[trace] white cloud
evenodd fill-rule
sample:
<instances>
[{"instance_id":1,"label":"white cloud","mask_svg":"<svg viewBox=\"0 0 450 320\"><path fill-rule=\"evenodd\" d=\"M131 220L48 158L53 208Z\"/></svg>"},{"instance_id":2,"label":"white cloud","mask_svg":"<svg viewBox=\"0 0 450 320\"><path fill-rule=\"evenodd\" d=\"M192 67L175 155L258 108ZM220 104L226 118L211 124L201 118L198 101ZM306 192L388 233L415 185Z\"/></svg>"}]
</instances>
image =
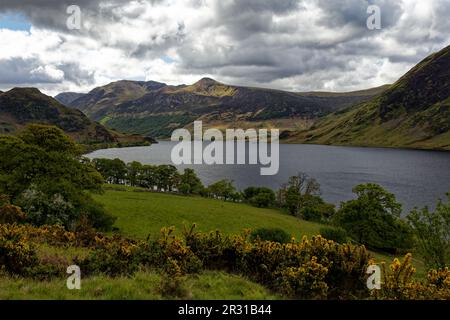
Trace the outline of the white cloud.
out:
<instances>
[{"instance_id":1,"label":"white cloud","mask_svg":"<svg viewBox=\"0 0 450 320\"><path fill-rule=\"evenodd\" d=\"M93 0L72 0L82 7L84 28L78 32L64 29L65 21L64 1L44 0L38 8L33 1L18 2L6 0L0 9L20 11L29 18L33 26L29 32L0 29L0 64L3 69L0 78L0 89L5 90L14 85L33 85L52 95L62 91L85 91L118 79L154 80L172 84L191 83L204 76L209 76L223 82L242 85L262 86L295 91L322 90L343 91L361 89L393 81L426 56L450 43L449 26L450 3L445 0L403 0L395 3L384 0L371 1L381 6L383 27L382 31L368 31L365 27L365 4L359 0L326 1L320 0L289 1L231 0L137 0L129 2Z\"/></svg>"}]
</instances>

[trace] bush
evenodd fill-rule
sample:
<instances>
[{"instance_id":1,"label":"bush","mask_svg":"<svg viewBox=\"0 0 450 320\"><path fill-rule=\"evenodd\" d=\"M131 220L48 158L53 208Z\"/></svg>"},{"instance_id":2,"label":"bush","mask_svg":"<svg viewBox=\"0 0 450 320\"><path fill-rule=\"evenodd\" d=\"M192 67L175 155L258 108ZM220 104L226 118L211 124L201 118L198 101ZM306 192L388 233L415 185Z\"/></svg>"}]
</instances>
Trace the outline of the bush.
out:
<instances>
[{"instance_id":1,"label":"bush","mask_svg":"<svg viewBox=\"0 0 450 320\"><path fill-rule=\"evenodd\" d=\"M87 274L105 274L109 276L130 275L138 270L140 262L138 253L140 248L137 244L120 238L116 238L112 240L114 241L106 242L103 247L92 251L86 259L78 261L75 264L79 265L82 270Z\"/></svg>"},{"instance_id":2,"label":"bush","mask_svg":"<svg viewBox=\"0 0 450 320\"><path fill-rule=\"evenodd\" d=\"M347 232L342 228L335 228L328 227L324 228L321 228L319 232L321 236L329 240L332 240L338 243L343 243L347 242Z\"/></svg>"},{"instance_id":3,"label":"bush","mask_svg":"<svg viewBox=\"0 0 450 320\"><path fill-rule=\"evenodd\" d=\"M322 220L322 215L320 211L316 208L307 207L300 210L300 217L304 220L308 221L321 222Z\"/></svg>"},{"instance_id":4,"label":"bush","mask_svg":"<svg viewBox=\"0 0 450 320\"><path fill-rule=\"evenodd\" d=\"M282 269L278 280L279 284L279 290L286 295L302 299L326 299L327 297L328 286L325 280L328 270L327 268L317 262L317 258L313 257L312 259L300 267L290 267Z\"/></svg>"},{"instance_id":5,"label":"bush","mask_svg":"<svg viewBox=\"0 0 450 320\"><path fill-rule=\"evenodd\" d=\"M38 259L35 251L26 237L20 233L20 229L11 227L7 225L0 225L0 268L4 268L8 273L20 275L26 275L29 273L30 269L38 265Z\"/></svg>"},{"instance_id":6,"label":"bush","mask_svg":"<svg viewBox=\"0 0 450 320\"><path fill-rule=\"evenodd\" d=\"M279 243L289 243L291 240L291 236L283 230L278 228L261 228L256 230L251 233L251 238L253 241L259 239L259 240L276 242Z\"/></svg>"},{"instance_id":7,"label":"bush","mask_svg":"<svg viewBox=\"0 0 450 320\"><path fill-rule=\"evenodd\" d=\"M450 264L450 202L446 203L439 201L434 212L431 212L428 208L424 208L421 210L414 209L407 217L408 221L412 228L416 239L418 249L428 267L433 268L444 268ZM447 196L449 201L450 201L450 192Z\"/></svg>"},{"instance_id":8,"label":"bush","mask_svg":"<svg viewBox=\"0 0 450 320\"><path fill-rule=\"evenodd\" d=\"M26 216L24 212L23 212L21 208L13 205L6 204L1 207L0 208L0 223L5 224L21 223L25 221L26 220Z\"/></svg>"},{"instance_id":9,"label":"bush","mask_svg":"<svg viewBox=\"0 0 450 320\"><path fill-rule=\"evenodd\" d=\"M243 198L247 201L254 206L262 208L270 207L275 201L275 193L271 189L263 187L248 187L250 188L246 188L243 192Z\"/></svg>"},{"instance_id":10,"label":"bush","mask_svg":"<svg viewBox=\"0 0 450 320\"><path fill-rule=\"evenodd\" d=\"M150 266L164 269L169 274L176 276L181 276L187 273L196 273L200 271L202 267L202 262L186 244L182 239L174 235L174 228L162 228L160 236L156 241L150 241L142 255L143 255L142 259L144 263Z\"/></svg>"},{"instance_id":11,"label":"bush","mask_svg":"<svg viewBox=\"0 0 450 320\"><path fill-rule=\"evenodd\" d=\"M407 254L402 262L398 259L394 260L388 271L384 264L382 266L382 273L383 277L381 290L373 290L372 295L375 299L392 300L446 300L450 299L450 273L448 269L436 270L431 270L428 275L426 282L415 281L413 277L416 271L411 262L412 258L411 254Z\"/></svg>"}]
</instances>

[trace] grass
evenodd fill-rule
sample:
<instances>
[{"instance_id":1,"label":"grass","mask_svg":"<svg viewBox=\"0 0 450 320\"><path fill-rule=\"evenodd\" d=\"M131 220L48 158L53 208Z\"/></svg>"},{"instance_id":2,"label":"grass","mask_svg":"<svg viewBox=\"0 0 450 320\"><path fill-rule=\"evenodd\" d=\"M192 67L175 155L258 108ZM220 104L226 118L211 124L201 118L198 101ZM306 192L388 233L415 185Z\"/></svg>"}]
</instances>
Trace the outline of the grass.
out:
<instances>
[{"instance_id":1,"label":"grass","mask_svg":"<svg viewBox=\"0 0 450 320\"><path fill-rule=\"evenodd\" d=\"M99 276L82 279L81 290L68 290L66 284L66 278L54 279L50 281L41 281L18 277L14 278L0 274L0 300L35 300L39 299L56 300L148 300L174 299L162 294L159 290L161 279L160 274L152 271L141 271L130 277L110 278L106 276ZM182 284L186 295L180 298L199 300L216 300L220 299L237 300L269 300L280 299L280 297L272 294L262 286L251 282L242 277L219 272L208 271L201 274L186 277Z\"/></svg>"},{"instance_id":2,"label":"grass","mask_svg":"<svg viewBox=\"0 0 450 320\"><path fill-rule=\"evenodd\" d=\"M298 239L305 235L309 237L318 234L322 225L297 219L276 209L261 209L246 205L196 197L190 197L148 192L142 189L123 186L108 186L104 194L94 197L105 206L108 211L118 217L116 225L125 236L144 239L149 235L156 237L162 227L175 226L180 233L185 225L188 226L195 222L201 231L219 230L228 234L236 234L247 228L272 227L280 227ZM160 290L163 279L159 273L153 270L141 270L132 276L112 278L105 276L94 276L82 279L82 290L68 290L66 286L67 275L63 274L58 278L47 281L42 281L19 277L13 277L0 273L0 300L8 299L91 300L125 300L129 299L146 300L172 299L217 300L266 300L283 299L262 286L250 281L243 276L234 275L216 271L205 271L197 275L190 275L183 278L181 295L177 297L164 295ZM68 247L62 248L41 244L37 248L39 259L63 259L63 263L71 264L75 257L84 257L89 253L89 249ZM379 253L372 252L376 261L390 263L394 257ZM418 271L417 276L423 278L426 272L422 261L416 259L414 263Z\"/></svg>"},{"instance_id":3,"label":"grass","mask_svg":"<svg viewBox=\"0 0 450 320\"><path fill-rule=\"evenodd\" d=\"M211 199L196 197L190 197L159 193L148 192L141 188L108 185L104 194L95 196L96 200L103 204L108 212L117 217L116 225L122 234L131 237L145 239L149 236L153 238L158 236L161 228L175 226L178 233L182 232L185 226L189 227L195 223L199 231L207 232L218 230L226 234L236 234L242 232L246 229L255 229L263 227L275 227L283 229L298 240L304 236L311 237L319 234L319 230L325 225L298 219L284 213L278 209L263 209L244 204L227 202ZM377 252L372 253L377 262L391 263L396 256ZM424 278L426 274L426 269L422 260L414 258L414 264L417 269L416 277Z\"/></svg>"},{"instance_id":4,"label":"grass","mask_svg":"<svg viewBox=\"0 0 450 320\"><path fill-rule=\"evenodd\" d=\"M300 220L275 209L264 209L256 208L246 204L233 203L198 197L188 197L158 193L107 190L105 194L95 196L96 200L103 204L108 211L117 217L116 225L124 235L144 239L149 235L153 237L158 236L161 228L175 226L178 232L182 231L184 226L189 227L195 223L200 231L206 232L219 230L227 234L236 234L248 229L254 229L262 227L276 227L281 228L299 240L305 235L309 237L319 234L320 224Z\"/></svg>"}]
</instances>

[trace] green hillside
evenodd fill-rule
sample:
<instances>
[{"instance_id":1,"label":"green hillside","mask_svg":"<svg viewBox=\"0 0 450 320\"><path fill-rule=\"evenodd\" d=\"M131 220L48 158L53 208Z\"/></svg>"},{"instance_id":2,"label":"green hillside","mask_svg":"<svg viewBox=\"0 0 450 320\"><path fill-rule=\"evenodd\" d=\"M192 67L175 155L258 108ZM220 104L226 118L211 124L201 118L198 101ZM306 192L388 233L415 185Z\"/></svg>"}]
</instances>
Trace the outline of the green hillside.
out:
<instances>
[{"instance_id":1,"label":"green hillside","mask_svg":"<svg viewBox=\"0 0 450 320\"><path fill-rule=\"evenodd\" d=\"M118 217L116 225L125 235L145 239L148 235L157 236L163 227L175 226L178 231L182 231L184 226L189 227L195 223L199 230L207 232L217 230L230 234L241 233L245 228L256 229L262 227L278 227L283 229L300 240L305 235L309 237L318 234L321 225L313 222L303 221L274 209L261 209L245 204L226 202L205 198L179 196L159 193L106 190L105 194L95 196L96 200L104 205L107 211ZM125 188L120 185L119 189ZM131 190L140 190L131 188Z\"/></svg>"},{"instance_id":2,"label":"green hillside","mask_svg":"<svg viewBox=\"0 0 450 320\"><path fill-rule=\"evenodd\" d=\"M86 94L77 96L72 93L61 93L56 98L67 105L82 111L92 119L100 122L108 127L130 133L134 133L159 137L168 137L174 129L187 127L195 120L202 120L205 126L211 127L230 128L238 127L243 128L259 126L270 127L273 120L277 120L280 130L297 130L298 126L291 123L294 121L301 122L316 118L361 102L369 101L372 97L383 91L386 87L381 87L363 91L343 93L333 93L319 92L299 93L268 89L236 86L221 83L209 78L204 78L191 85L172 86L152 81L147 82L133 81L119 81L97 88Z\"/></svg>"},{"instance_id":3,"label":"green hillside","mask_svg":"<svg viewBox=\"0 0 450 320\"><path fill-rule=\"evenodd\" d=\"M382 94L371 101L349 109L326 116L309 129L300 132L288 138L286 142L343 145L397 147L450 150L450 46L425 59Z\"/></svg>"},{"instance_id":4,"label":"green hillside","mask_svg":"<svg viewBox=\"0 0 450 320\"><path fill-rule=\"evenodd\" d=\"M0 133L7 134L13 134L21 129L29 123L34 123L54 125L62 129L70 136L77 141L83 143L97 143L114 142L116 139L113 134L104 127L92 121L78 110L67 108L56 100L41 93L38 89L32 88L15 88L0 94Z\"/></svg>"}]
</instances>

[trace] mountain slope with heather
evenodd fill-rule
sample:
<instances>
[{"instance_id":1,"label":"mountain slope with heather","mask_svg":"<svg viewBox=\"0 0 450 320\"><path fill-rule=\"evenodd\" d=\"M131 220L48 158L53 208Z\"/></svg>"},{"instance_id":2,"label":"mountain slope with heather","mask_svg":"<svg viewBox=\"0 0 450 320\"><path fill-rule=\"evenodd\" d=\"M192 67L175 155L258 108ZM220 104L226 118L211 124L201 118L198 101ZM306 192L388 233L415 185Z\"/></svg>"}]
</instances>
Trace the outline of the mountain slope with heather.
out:
<instances>
[{"instance_id":1,"label":"mountain slope with heather","mask_svg":"<svg viewBox=\"0 0 450 320\"><path fill-rule=\"evenodd\" d=\"M15 134L28 124L31 123L54 125L62 129L77 142L89 144L118 142L124 139L124 135L114 132L91 120L79 110L73 109L66 107L54 99L41 93L38 89L32 88L15 88L6 92L0 93L0 134Z\"/></svg>"},{"instance_id":2,"label":"mountain slope with heather","mask_svg":"<svg viewBox=\"0 0 450 320\"><path fill-rule=\"evenodd\" d=\"M250 127L275 127L288 130L297 130L309 126L312 120L335 111L369 100L387 88L385 87L375 88L371 90L346 93L298 93L267 89L227 85L208 78L204 78L192 85L172 86L157 82L119 81L97 88L73 101L67 102L68 106L80 109L92 119L100 122L108 127L130 133L135 133L163 137L169 136L174 129L189 126L194 120L202 120L205 126L220 128L235 127L243 128ZM65 97L63 93L59 98Z\"/></svg>"},{"instance_id":3,"label":"mountain slope with heather","mask_svg":"<svg viewBox=\"0 0 450 320\"><path fill-rule=\"evenodd\" d=\"M308 130L304 130L288 138L287 142L342 145L397 147L450 150L450 45L442 50L428 57L417 65L381 95L368 102L356 107L329 115L325 117Z\"/></svg>"}]
</instances>

